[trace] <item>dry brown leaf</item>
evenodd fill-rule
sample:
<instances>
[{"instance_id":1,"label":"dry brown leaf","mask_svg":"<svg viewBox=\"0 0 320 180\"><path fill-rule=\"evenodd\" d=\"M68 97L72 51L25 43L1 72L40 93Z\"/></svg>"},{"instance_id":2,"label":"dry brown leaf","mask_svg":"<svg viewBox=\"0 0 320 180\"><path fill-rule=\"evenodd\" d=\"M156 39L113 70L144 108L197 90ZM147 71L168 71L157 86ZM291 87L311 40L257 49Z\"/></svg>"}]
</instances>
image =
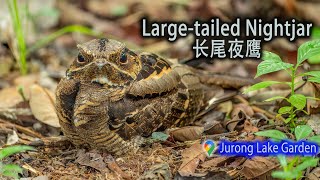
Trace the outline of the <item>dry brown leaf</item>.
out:
<instances>
[{"instance_id":1,"label":"dry brown leaf","mask_svg":"<svg viewBox=\"0 0 320 180\"><path fill-rule=\"evenodd\" d=\"M226 164L227 164L234 160L234 157L220 156L222 157L216 157L207 161L206 161L200 165L203 167L206 168L218 167L217 166L223 167L225 163Z\"/></svg>"},{"instance_id":2,"label":"dry brown leaf","mask_svg":"<svg viewBox=\"0 0 320 180\"><path fill-rule=\"evenodd\" d=\"M251 117L254 115L254 111L253 110L249 105L242 103L240 104L238 104L234 105L234 108L231 114L231 117L237 116L241 110L243 112L248 116Z\"/></svg>"},{"instance_id":3,"label":"dry brown leaf","mask_svg":"<svg viewBox=\"0 0 320 180\"><path fill-rule=\"evenodd\" d=\"M0 90L0 108L5 108L12 107L22 101L23 101L22 97L21 96L18 92L17 88L13 87L9 87L11 88L7 88Z\"/></svg>"},{"instance_id":4,"label":"dry brown leaf","mask_svg":"<svg viewBox=\"0 0 320 180\"><path fill-rule=\"evenodd\" d=\"M220 112L225 112L227 116L228 115L231 113L231 112L233 108L233 104L232 101L225 101L227 102L220 103L217 108Z\"/></svg>"},{"instance_id":5,"label":"dry brown leaf","mask_svg":"<svg viewBox=\"0 0 320 180\"><path fill-rule=\"evenodd\" d=\"M130 179L130 176L121 170L121 169L115 161L111 161L107 163L108 168L121 177L121 178L126 179Z\"/></svg>"},{"instance_id":6,"label":"dry brown leaf","mask_svg":"<svg viewBox=\"0 0 320 180\"><path fill-rule=\"evenodd\" d=\"M320 135L320 115L316 114L312 114L309 119L307 123L307 125L308 125L312 128L316 135Z\"/></svg>"},{"instance_id":7,"label":"dry brown leaf","mask_svg":"<svg viewBox=\"0 0 320 180\"><path fill-rule=\"evenodd\" d=\"M233 117L231 120L228 120L224 122L224 123L226 127L230 132L236 130L238 131L242 131L244 127L243 123L248 119L248 117L243 111L239 111L239 113L234 116Z\"/></svg>"},{"instance_id":8,"label":"dry brown leaf","mask_svg":"<svg viewBox=\"0 0 320 180\"><path fill-rule=\"evenodd\" d=\"M170 169L170 167L168 163L158 163L160 164L155 164L150 167L149 170L145 171L143 175L139 177L139 180L155 179L159 179L160 176L161 178L162 179L167 180L172 179L172 175Z\"/></svg>"},{"instance_id":9,"label":"dry brown leaf","mask_svg":"<svg viewBox=\"0 0 320 180\"><path fill-rule=\"evenodd\" d=\"M56 113L54 103L55 102L54 95L49 91L42 87L38 85L32 85L30 88L30 100L29 102L31 110L34 116L40 121L48 125L55 127L60 127L59 120Z\"/></svg>"},{"instance_id":10,"label":"dry brown leaf","mask_svg":"<svg viewBox=\"0 0 320 180\"><path fill-rule=\"evenodd\" d=\"M319 180L320 178L320 167L317 167L314 169L308 174L307 179L310 180Z\"/></svg>"},{"instance_id":11,"label":"dry brown leaf","mask_svg":"<svg viewBox=\"0 0 320 180\"><path fill-rule=\"evenodd\" d=\"M243 165L243 169L241 171L244 176L248 179L258 178L260 176L266 175L266 174L271 172L273 170L278 167L278 164L276 159L274 159L267 157L254 157L256 158L246 160Z\"/></svg>"},{"instance_id":12,"label":"dry brown leaf","mask_svg":"<svg viewBox=\"0 0 320 180\"><path fill-rule=\"evenodd\" d=\"M13 81L15 86L17 87L21 87L23 90L24 95L27 100L31 97L29 97L30 95L30 87L35 84L39 81L39 75L37 74L33 74L25 76L20 76L14 79L14 81Z\"/></svg>"},{"instance_id":13,"label":"dry brown leaf","mask_svg":"<svg viewBox=\"0 0 320 180\"><path fill-rule=\"evenodd\" d=\"M184 127L172 130L173 131L169 131L169 133L175 140L182 141L188 141L200 139L202 134L204 131L204 127L194 126L188 126Z\"/></svg>"},{"instance_id":14,"label":"dry brown leaf","mask_svg":"<svg viewBox=\"0 0 320 180\"><path fill-rule=\"evenodd\" d=\"M19 140L19 138L16 132L17 131L12 131L12 134L8 134L7 139L6 145L12 145L18 142Z\"/></svg>"},{"instance_id":15,"label":"dry brown leaf","mask_svg":"<svg viewBox=\"0 0 320 180\"><path fill-rule=\"evenodd\" d=\"M190 176L195 174L195 171L200 161L204 161L206 157L206 155L203 149L201 144L195 144L190 147L191 148L185 149L182 153L183 161L178 171L181 176Z\"/></svg>"},{"instance_id":16,"label":"dry brown leaf","mask_svg":"<svg viewBox=\"0 0 320 180\"><path fill-rule=\"evenodd\" d=\"M260 130L252 124L249 120L245 120L244 127L244 131L248 133L252 133L257 132Z\"/></svg>"},{"instance_id":17,"label":"dry brown leaf","mask_svg":"<svg viewBox=\"0 0 320 180\"><path fill-rule=\"evenodd\" d=\"M81 165L88 166L98 170L101 172L106 172L108 170L106 164L103 160L103 158L99 153L95 152L87 152L87 153L83 150L79 150L79 151L77 155L77 160L76 158L75 162L80 164Z\"/></svg>"}]
</instances>

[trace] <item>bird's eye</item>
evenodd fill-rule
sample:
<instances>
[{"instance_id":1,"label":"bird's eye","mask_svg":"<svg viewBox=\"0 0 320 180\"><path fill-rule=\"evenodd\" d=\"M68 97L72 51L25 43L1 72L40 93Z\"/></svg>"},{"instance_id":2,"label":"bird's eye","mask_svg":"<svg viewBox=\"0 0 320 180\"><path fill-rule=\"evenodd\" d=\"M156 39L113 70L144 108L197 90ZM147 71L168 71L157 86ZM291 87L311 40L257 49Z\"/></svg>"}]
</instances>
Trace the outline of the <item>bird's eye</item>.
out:
<instances>
[{"instance_id":1,"label":"bird's eye","mask_svg":"<svg viewBox=\"0 0 320 180\"><path fill-rule=\"evenodd\" d=\"M85 60L84 56L79 53L78 56L77 61L80 63L84 63L85 61Z\"/></svg>"},{"instance_id":2,"label":"bird's eye","mask_svg":"<svg viewBox=\"0 0 320 180\"><path fill-rule=\"evenodd\" d=\"M120 56L120 63L124 63L123 64L127 63L127 56L125 52L122 52Z\"/></svg>"}]
</instances>

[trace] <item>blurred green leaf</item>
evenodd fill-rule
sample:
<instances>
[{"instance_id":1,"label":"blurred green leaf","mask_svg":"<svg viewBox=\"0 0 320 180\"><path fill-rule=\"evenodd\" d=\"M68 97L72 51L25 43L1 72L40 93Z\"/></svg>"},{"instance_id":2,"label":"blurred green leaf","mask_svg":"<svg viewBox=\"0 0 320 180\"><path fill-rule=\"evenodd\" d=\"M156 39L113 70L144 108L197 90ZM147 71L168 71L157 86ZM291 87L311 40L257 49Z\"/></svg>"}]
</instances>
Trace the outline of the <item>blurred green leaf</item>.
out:
<instances>
[{"instance_id":1,"label":"blurred green leaf","mask_svg":"<svg viewBox=\"0 0 320 180\"><path fill-rule=\"evenodd\" d=\"M58 37L66 33L74 32L78 32L87 35L99 37L102 37L102 34L95 31L87 27L78 25L69 25L71 26L66 26L59 30L43 38L38 41L32 46L28 49L27 55L28 55L32 52L46 45Z\"/></svg>"},{"instance_id":2,"label":"blurred green leaf","mask_svg":"<svg viewBox=\"0 0 320 180\"><path fill-rule=\"evenodd\" d=\"M13 27L16 37L18 48L19 57L16 57L19 65L20 71L22 75L26 75L28 71L28 69L26 59L27 55L26 54L26 46L24 34L22 26L21 17L19 13L18 5L17 4L17 0L6 0L10 14L11 19L13 24Z\"/></svg>"},{"instance_id":3,"label":"blurred green leaf","mask_svg":"<svg viewBox=\"0 0 320 180\"><path fill-rule=\"evenodd\" d=\"M313 136L308 139L310 141L316 142L316 143L320 144L320 135L316 135L318 136Z\"/></svg>"},{"instance_id":4,"label":"blurred green leaf","mask_svg":"<svg viewBox=\"0 0 320 180\"><path fill-rule=\"evenodd\" d=\"M303 76L307 75L316 77L320 77L320 71L310 71L302 74Z\"/></svg>"},{"instance_id":5,"label":"blurred green leaf","mask_svg":"<svg viewBox=\"0 0 320 180\"><path fill-rule=\"evenodd\" d=\"M257 90L265 88L270 86L274 84L279 84L283 82L273 81L264 81L259 83L258 83L251 86L243 92L246 93Z\"/></svg>"},{"instance_id":6,"label":"blurred green leaf","mask_svg":"<svg viewBox=\"0 0 320 180\"><path fill-rule=\"evenodd\" d=\"M309 158L301 163L302 164L297 165L296 168L292 169L296 172L300 172L308 168L309 167L313 167L317 166L317 164L319 160L319 158L315 158L311 157Z\"/></svg>"},{"instance_id":7,"label":"blurred green leaf","mask_svg":"<svg viewBox=\"0 0 320 180\"><path fill-rule=\"evenodd\" d=\"M152 134L152 138L158 140L162 141L166 141L168 138L170 136L162 132L153 132Z\"/></svg>"},{"instance_id":8,"label":"blurred green leaf","mask_svg":"<svg viewBox=\"0 0 320 180\"><path fill-rule=\"evenodd\" d=\"M313 27L312 30L311 37L314 39L320 39L320 27Z\"/></svg>"},{"instance_id":9,"label":"blurred green leaf","mask_svg":"<svg viewBox=\"0 0 320 180\"><path fill-rule=\"evenodd\" d=\"M287 165L287 163L286 156L282 155L278 155L277 157L281 166L284 167L288 166Z\"/></svg>"},{"instance_id":10,"label":"blurred green leaf","mask_svg":"<svg viewBox=\"0 0 320 180\"><path fill-rule=\"evenodd\" d=\"M292 107L290 106L283 106L285 107L281 107L278 111L279 114L283 114L290 113L290 112L292 109Z\"/></svg>"},{"instance_id":11,"label":"blurred green leaf","mask_svg":"<svg viewBox=\"0 0 320 180\"><path fill-rule=\"evenodd\" d=\"M276 96L269 98L263 101L270 102L268 101L273 101L279 99L286 99L287 101L287 98L280 96Z\"/></svg>"},{"instance_id":12,"label":"blurred green leaf","mask_svg":"<svg viewBox=\"0 0 320 180\"><path fill-rule=\"evenodd\" d=\"M58 17L60 12L55 8L54 7L44 6L46 7L42 7L35 15L32 16L45 16L49 17L56 18Z\"/></svg>"},{"instance_id":13,"label":"blurred green leaf","mask_svg":"<svg viewBox=\"0 0 320 180\"><path fill-rule=\"evenodd\" d=\"M0 169L0 174L1 174L8 177L12 177L16 179L20 178L19 177L19 173L22 174L22 170L23 171L21 167L17 165L13 164L10 164L4 165L2 163L2 167Z\"/></svg>"},{"instance_id":14,"label":"blurred green leaf","mask_svg":"<svg viewBox=\"0 0 320 180\"><path fill-rule=\"evenodd\" d=\"M309 77L308 80L309 82L320 83L320 78L318 77Z\"/></svg>"},{"instance_id":15,"label":"blurred green leaf","mask_svg":"<svg viewBox=\"0 0 320 180\"><path fill-rule=\"evenodd\" d=\"M293 179L297 177L298 175L298 173L294 172L290 172L278 171L274 171L272 172L272 176L273 178L286 179Z\"/></svg>"},{"instance_id":16,"label":"blurred green leaf","mask_svg":"<svg viewBox=\"0 0 320 180\"><path fill-rule=\"evenodd\" d=\"M119 5L115 7L111 10L111 14L114 16L121 16L125 15L128 11L128 7L125 5Z\"/></svg>"},{"instance_id":17,"label":"blurred green leaf","mask_svg":"<svg viewBox=\"0 0 320 180\"><path fill-rule=\"evenodd\" d=\"M295 133L294 131L296 139L299 140L303 139L310 135L312 131L312 128L308 125L300 125L295 128Z\"/></svg>"},{"instance_id":18,"label":"blurred green leaf","mask_svg":"<svg viewBox=\"0 0 320 180\"><path fill-rule=\"evenodd\" d=\"M254 133L256 134L254 135L267 137L279 140L287 139L287 138L286 134L278 130L267 130L263 131L261 131Z\"/></svg>"},{"instance_id":19,"label":"blurred green leaf","mask_svg":"<svg viewBox=\"0 0 320 180\"><path fill-rule=\"evenodd\" d=\"M316 39L316 40L309 41L302 44L298 49L298 53L297 64L296 66L298 66L305 60L316 55L319 55L320 53L320 39Z\"/></svg>"},{"instance_id":20,"label":"blurred green leaf","mask_svg":"<svg viewBox=\"0 0 320 180\"><path fill-rule=\"evenodd\" d=\"M0 150L0 160L1 160L5 157L7 157L13 154L26 151L29 150L34 150L34 148L30 146L23 146L17 145L19 146L12 146L6 147Z\"/></svg>"}]
</instances>

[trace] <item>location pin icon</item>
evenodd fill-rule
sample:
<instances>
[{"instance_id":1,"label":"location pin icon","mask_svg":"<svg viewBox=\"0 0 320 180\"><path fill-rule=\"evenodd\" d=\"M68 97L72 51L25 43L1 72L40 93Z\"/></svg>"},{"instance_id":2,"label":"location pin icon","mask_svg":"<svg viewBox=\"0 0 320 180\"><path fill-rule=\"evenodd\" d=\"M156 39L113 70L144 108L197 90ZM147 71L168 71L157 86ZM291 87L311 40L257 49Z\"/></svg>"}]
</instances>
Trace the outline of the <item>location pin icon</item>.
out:
<instances>
[{"instance_id":1,"label":"location pin icon","mask_svg":"<svg viewBox=\"0 0 320 180\"><path fill-rule=\"evenodd\" d=\"M204 140L203 147L203 148L209 158L211 155L212 155L215 149L216 145L214 141L210 140L206 140L205 142Z\"/></svg>"}]
</instances>

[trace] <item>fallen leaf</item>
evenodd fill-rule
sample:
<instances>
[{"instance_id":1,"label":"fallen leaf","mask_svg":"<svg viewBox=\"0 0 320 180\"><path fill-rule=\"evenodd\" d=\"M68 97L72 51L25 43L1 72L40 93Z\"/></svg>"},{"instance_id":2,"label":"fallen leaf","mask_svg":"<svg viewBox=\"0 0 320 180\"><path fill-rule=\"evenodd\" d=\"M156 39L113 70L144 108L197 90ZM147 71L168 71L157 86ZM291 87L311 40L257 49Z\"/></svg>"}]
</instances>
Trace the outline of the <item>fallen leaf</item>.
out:
<instances>
[{"instance_id":1,"label":"fallen leaf","mask_svg":"<svg viewBox=\"0 0 320 180\"><path fill-rule=\"evenodd\" d=\"M188 141L200 139L202 134L204 131L204 127L194 126L188 126L184 127L172 130L171 132L169 129L169 133L175 140L182 141Z\"/></svg>"},{"instance_id":2,"label":"fallen leaf","mask_svg":"<svg viewBox=\"0 0 320 180\"><path fill-rule=\"evenodd\" d=\"M238 114L234 115L232 119L227 121L224 123L226 128L230 131L230 132L235 130L240 131L242 131L244 127L243 123L249 118L243 111L239 111Z\"/></svg>"},{"instance_id":3,"label":"fallen leaf","mask_svg":"<svg viewBox=\"0 0 320 180\"><path fill-rule=\"evenodd\" d=\"M140 178L139 176L139 180L148 179L161 179L168 180L172 179L172 176L169 165L166 163L159 163L161 164L156 164L151 166L149 169L150 170L145 171L144 173Z\"/></svg>"},{"instance_id":4,"label":"fallen leaf","mask_svg":"<svg viewBox=\"0 0 320 180\"><path fill-rule=\"evenodd\" d=\"M205 168L216 167L224 167L225 164L229 164L232 161L234 161L235 157L232 157L223 156L219 157L216 157L207 161L206 161L200 165Z\"/></svg>"},{"instance_id":5,"label":"fallen leaf","mask_svg":"<svg viewBox=\"0 0 320 180\"><path fill-rule=\"evenodd\" d=\"M258 178L259 179L258 177L265 175L269 174L267 173L272 173L270 172L278 167L278 165L277 161L274 157L273 159L268 157L256 157L252 159L247 159L243 164L243 168L241 171L242 174L248 179Z\"/></svg>"},{"instance_id":6,"label":"fallen leaf","mask_svg":"<svg viewBox=\"0 0 320 180\"><path fill-rule=\"evenodd\" d=\"M260 130L252 124L249 120L245 120L244 125L244 131L248 133L252 133L257 132Z\"/></svg>"},{"instance_id":7,"label":"fallen leaf","mask_svg":"<svg viewBox=\"0 0 320 180\"><path fill-rule=\"evenodd\" d=\"M316 135L320 135L320 115L312 114L314 115L311 115L307 123L307 125L308 125L312 128Z\"/></svg>"},{"instance_id":8,"label":"fallen leaf","mask_svg":"<svg viewBox=\"0 0 320 180\"><path fill-rule=\"evenodd\" d=\"M10 88L5 88L1 90L0 91L0 100L1 98L0 104L0 108L5 108L12 107L19 103L19 102L23 101L22 97L21 96L18 92L17 88L13 87L8 87Z\"/></svg>"},{"instance_id":9,"label":"fallen leaf","mask_svg":"<svg viewBox=\"0 0 320 180\"><path fill-rule=\"evenodd\" d=\"M38 85L32 85L30 88L30 100L29 102L31 110L34 116L40 121L48 125L55 127L60 127L59 120L56 113L54 103L54 95L50 92L44 88Z\"/></svg>"},{"instance_id":10,"label":"fallen leaf","mask_svg":"<svg viewBox=\"0 0 320 180\"><path fill-rule=\"evenodd\" d=\"M253 110L249 105L243 103L239 104L234 105L233 112L232 110L231 117L237 116L241 110L243 112L248 116L251 117L254 115L254 111Z\"/></svg>"},{"instance_id":11,"label":"fallen leaf","mask_svg":"<svg viewBox=\"0 0 320 180\"><path fill-rule=\"evenodd\" d=\"M314 169L308 174L307 179L310 180L319 180L320 178L320 167L317 167Z\"/></svg>"},{"instance_id":12,"label":"fallen leaf","mask_svg":"<svg viewBox=\"0 0 320 180\"><path fill-rule=\"evenodd\" d=\"M204 174L200 174L203 176L198 176L184 177L182 176L178 173L177 172L174 178L176 180L200 180L204 179L215 180L229 180L233 179L227 172L223 171L220 171L216 170L218 171L211 171L207 173Z\"/></svg>"},{"instance_id":13,"label":"fallen leaf","mask_svg":"<svg viewBox=\"0 0 320 180\"><path fill-rule=\"evenodd\" d=\"M6 145L12 145L18 142L19 140L19 138L16 132L17 131L12 131L12 134L8 134L7 139Z\"/></svg>"},{"instance_id":14,"label":"fallen leaf","mask_svg":"<svg viewBox=\"0 0 320 180\"><path fill-rule=\"evenodd\" d=\"M124 179L131 179L129 175L122 171L121 169L115 161L112 161L107 163L108 168Z\"/></svg>"},{"instance_id":15,"label":"fallen leaf","mask_svg":"<svg viewBox=\"0 0 320 180\"><path fill-rule=\"evenodd\" d=\"M201 144L195 144L190 147L191 148L185 149L182 153L182 155L183 161L178 171L181 176L190 176L195 174L195 171L200 161L204 161L206 157L206 155L203 149Z\"/></svg>"},{"instance_id":16,"label":"fallen leaf","mask_svg":"<svg viewBox=\"0 0 320 180\"><path fill-rule=\"evenodd\" d=\"M76 158L75 162L81 164L79 165L87 166L91 167L100 171L101 172L106 172L107 169L106 164L103 160L103 157L99 154L95 152L87 152L87 153L83 150L79 150L79 152L77 154L77 160Z\"/></svg>"},{"instance_id":17,"label":"fallen leaf","mask_svg":"<svg viewBox=\"0 0 320 180\"><path fill-rule=\"evenodd\" d=\"M37 74L29 74L31 75L24 76L20 76L16 78L15 78L13 82L16 87L22 88L23 92L24 95L27 100L31 97L29 97L30 95L30 87L35 84L39 81L39 75Z\"/></svg>"},{"instance_id":18,"label":"fallen leaf","mask_svg":"<svg viewBox=\"0 0 320 180\"><path fill-rule=\"evenodd\" d=\"M219 111L213 111L209 112L201 118L201 120L196 122L195 125L201 126L204 127L204 132L205 130L206 134L218 134L227 132L227 131L222 125L222 123L225 118L225 113L223 113Z\"/></svg>"}]
</instances>

